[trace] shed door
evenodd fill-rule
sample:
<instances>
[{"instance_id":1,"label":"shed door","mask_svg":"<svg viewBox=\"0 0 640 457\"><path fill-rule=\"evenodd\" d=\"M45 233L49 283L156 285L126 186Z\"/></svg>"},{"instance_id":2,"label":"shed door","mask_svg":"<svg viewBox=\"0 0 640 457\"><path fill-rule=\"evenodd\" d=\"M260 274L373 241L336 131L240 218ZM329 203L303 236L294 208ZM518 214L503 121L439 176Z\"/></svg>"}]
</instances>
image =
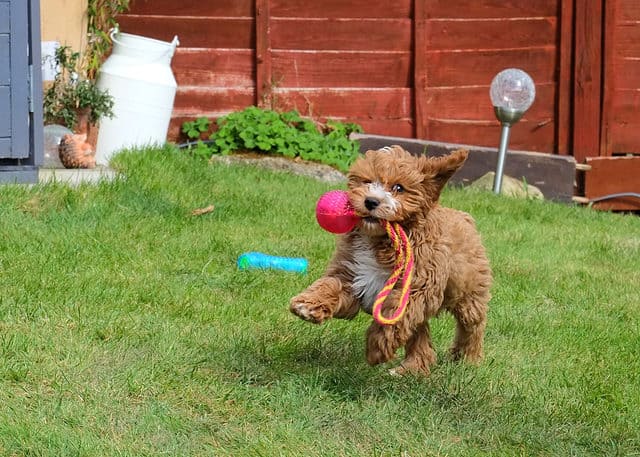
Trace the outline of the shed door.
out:
<instances>
[{"instance_id":1,"label":"shed door","mask_svg":"<svg viewBox=\"0 0 640 457\"><path fill-rule=\"evenodd\" d=\"M0 0L0 159L16 159L27 158L30 152L29 129L29 87L30 75L28 61L28 2L24 0Z\"/></svg>"}]
</instances>

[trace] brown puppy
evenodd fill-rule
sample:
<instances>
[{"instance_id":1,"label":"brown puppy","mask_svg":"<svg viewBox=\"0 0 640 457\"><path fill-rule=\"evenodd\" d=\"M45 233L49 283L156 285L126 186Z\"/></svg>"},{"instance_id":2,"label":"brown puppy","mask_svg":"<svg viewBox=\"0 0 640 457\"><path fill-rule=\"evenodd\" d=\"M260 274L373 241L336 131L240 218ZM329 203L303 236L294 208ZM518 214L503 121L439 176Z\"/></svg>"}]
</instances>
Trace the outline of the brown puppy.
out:
<instances>
[{"instance_id":1,"label":"brown puppy","mask_svg":"<svg viewBox=\"0 0 640 457\"><path fill-rule=\"evenodd\" d=\"M451 312L457 321L456 337L450 351L454 359L464 358L477 363L482 357L484 332L492 278L491 270L481 240L471 216L463 212L439 206L438 200L445 183L464 162L468 154L466 150L458 150L447 156L433 158L413 156L398 145L368 152L354 163L349 172L348 192L349 200L362 220L353 231L338 237L336 251L324 275L305 290L290 300L290 310L303 319L319 324L330 318L353 318L360 309L370 313L376 296L392 272L395 259L394 247L379 221L384 220L399 223L407 234L415 255L415 267L407 309L401 320L392 325L383 325L374 320L367 332L366 358L372 366L393 359L397 348L405 346L405 360L394 372L400 374L406 371L427 374L436 357L431 340L428 320L444 310ZM389 317L397 306L401 287L399 282L384 304L383 314Z\"/></svg>"}]
</instances>

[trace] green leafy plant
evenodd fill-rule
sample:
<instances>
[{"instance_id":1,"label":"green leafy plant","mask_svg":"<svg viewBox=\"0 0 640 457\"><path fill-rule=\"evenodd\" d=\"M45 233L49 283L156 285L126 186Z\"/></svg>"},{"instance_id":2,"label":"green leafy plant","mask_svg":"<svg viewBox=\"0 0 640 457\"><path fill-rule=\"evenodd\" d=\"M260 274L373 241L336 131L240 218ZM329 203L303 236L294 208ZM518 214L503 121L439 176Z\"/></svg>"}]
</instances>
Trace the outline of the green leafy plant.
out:
<instances>
[{"instance_id":1,"label":"green leafy plant","mask_svg":"<svg viewBox=\"0 0 640 457\"><path fill-rule=\"evenodd\" d=\"M77 129L79 115L84 111L88 116L88 121L93 124L97 123L101 117L113 117L113 98L105 91L98 88L94 82L80 75L80 52L74 52L69 46L61 46L55 51L55 62L59 70L52 85L45 91L43 103L45 123L61 123L73 130Z\"/></svg>"},{"instance_id":2,"label":"green leafy plant","mask_svg":"<svg viewBox=\"0 0 640 457\"><path fill-rule=\"evenodd\" d=\"M211 120L206 117L199 117L192 121L187 121L182 124L182 132L191 140L199 140L202 134L204 134L208 132L211 126Z\"/></svg>"},{"instance_id":3,"label":"green leafy plant","mask_svg":"<svg viewBox=\"0 0 640 457\"><path fill-rule=\"evenodd\" d=\"M269 154L276 154L291 158L299 157L305 160L321 162L346 171L359 153L358 143L349 139L350 132L363 132L358 124L329 121L324 125L319 125L312 121L304 118L296 111L292 111L281 113L252 106L238 112L231 113L217 120L217 131L211 135L210 153L228 154L241 150L247 150ZM187 124L183 126L183 132L191 131L195 134L198 129L197 123Z\"/></svg>"},{"instance_id":4,"label":"green leafy plant","mask_svg":"<svg viewBox=\"0 0 640 457\"><path fill-rule=\"evenodd\" d=\"M89 38L87 48L85 52L86 70L87 79L94 80L97 72L111 48L112 44L109 31L118 26L116 16L121 13L126 12L129 8L129 0L88 0L87 5L87 30Z\"/></svg>"}]
</instances>

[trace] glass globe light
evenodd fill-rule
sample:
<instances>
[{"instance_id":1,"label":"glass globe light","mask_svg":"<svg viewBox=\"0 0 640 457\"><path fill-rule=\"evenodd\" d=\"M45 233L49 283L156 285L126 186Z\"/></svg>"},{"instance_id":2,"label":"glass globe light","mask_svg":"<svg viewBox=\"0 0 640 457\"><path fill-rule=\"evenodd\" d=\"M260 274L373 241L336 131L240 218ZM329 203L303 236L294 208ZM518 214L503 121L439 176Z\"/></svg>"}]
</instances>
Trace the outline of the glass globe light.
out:
<instances>
[{"instance_id":1,"label":"glass globe light","mask_svg":"<svg viewBox=\"0 0 640 457\"><path fill-rule=\"evenodd\" d=\"M494 193L500 194L511 125L518 122L534 101L535 97L535 85L531 77L521 69L510 68L502 71L495 76L490 87L490 96L497 119L501 122L502 130L498 155L498 159L494 181Z\"/></svg>"},{"instance_id":2,"label":"glass globe light","mask_svg":"<svg viewBox=\"0 0 640 457\"><path fill-rule=\"evenodd\" d=\"M527 73L522 70L514 68L510 68L502 71L495 76L491 84L490 91L491 100L494 107L521 112L523 113L528 110L535 98L535 85L533 80Z\"/></svg>"}]
</instances>

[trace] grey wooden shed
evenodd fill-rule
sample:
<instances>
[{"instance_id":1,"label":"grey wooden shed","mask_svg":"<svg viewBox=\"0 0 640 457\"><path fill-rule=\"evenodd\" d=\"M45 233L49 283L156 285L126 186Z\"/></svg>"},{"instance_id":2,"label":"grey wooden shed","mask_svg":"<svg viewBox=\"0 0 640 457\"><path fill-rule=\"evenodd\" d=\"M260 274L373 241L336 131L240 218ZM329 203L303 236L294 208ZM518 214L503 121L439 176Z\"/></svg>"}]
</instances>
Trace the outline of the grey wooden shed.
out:
<instances>
[{"instance_id":1,"label":"grey wooden shed","mask_svg":"<svg viewBox=\"0 0 640 457\"><path fill-rule=\"evenodd\" d=\"M38 168L43 159L42 85L41 68L40 9L39 0L0 0L0 182L38 182Z\"/></svg>"}]
</instances>

